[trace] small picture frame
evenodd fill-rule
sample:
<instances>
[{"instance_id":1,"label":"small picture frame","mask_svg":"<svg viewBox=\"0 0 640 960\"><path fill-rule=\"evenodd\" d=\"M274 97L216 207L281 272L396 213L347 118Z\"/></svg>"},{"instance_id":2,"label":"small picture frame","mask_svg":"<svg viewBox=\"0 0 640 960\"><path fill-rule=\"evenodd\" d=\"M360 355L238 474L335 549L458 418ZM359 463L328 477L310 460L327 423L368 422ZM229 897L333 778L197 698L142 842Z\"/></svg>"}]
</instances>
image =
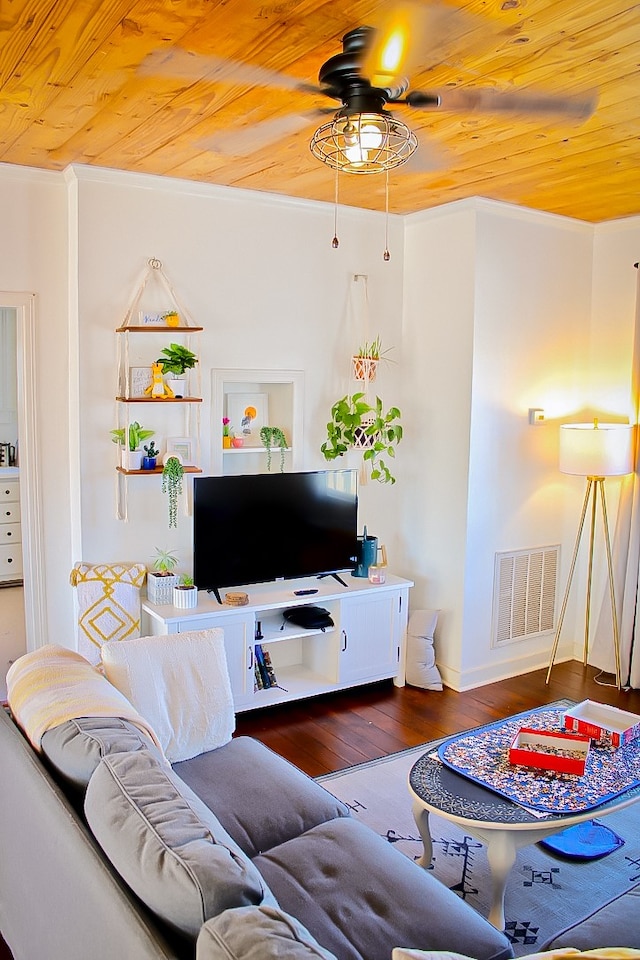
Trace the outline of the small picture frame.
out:
<instances>
[{"instance_id":1,"label":"small picture frame","mask_svg":"<svg viewBox=\"0 0 640 960\"><path fill-rule=\"evenodd\" d=\"M262 427L268 425L268 393L244 394L228 393L227 398L227 412L234 435L243 439L245 447L262 447L262 442L260 438L260 431Z\"/></svg>"},{"instance_id":2,"label":"small picture frame","mask_svg":"<svg viewBox=\"0 0 640 960\"><path fill-rule=\"evenodd\" d=\"M129 397L134 398L143 397L147 388L151 386L152 382L152 372L150 366L131 366L129 369Z\"/></svg>"},{"instance_id":3,"label":"small picture frame","mask_svg":"<svg viewBox=\"0 0 640 960\"><path fill-rule=\"evenodd\" d=\"M178 454L181 458L183 465L194 465L194 457L193 442L192 438L184 437L169 437L166 441L166 452L165 456L171 454Z\"/></svg>"},{"instance_id":4,"label":"small picture frame","mask_svg":"<svg viewBox=\"0 0 640 960\"><path fill-rule=\"evenodd\" d=\"M164 312L161 313L152 311L144 311L142 309L139 313L139 322L141 326L162 326L166 325L165 316Z\"/></svg>"}]
</instances>

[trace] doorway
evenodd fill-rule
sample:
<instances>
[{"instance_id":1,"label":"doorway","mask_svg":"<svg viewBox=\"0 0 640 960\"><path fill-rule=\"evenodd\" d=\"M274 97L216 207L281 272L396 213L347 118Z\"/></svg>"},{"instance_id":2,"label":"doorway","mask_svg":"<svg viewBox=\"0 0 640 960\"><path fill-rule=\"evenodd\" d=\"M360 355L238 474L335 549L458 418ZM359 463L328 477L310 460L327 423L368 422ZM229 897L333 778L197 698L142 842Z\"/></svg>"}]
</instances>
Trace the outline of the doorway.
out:
<instances>
[{"instance_id":1,"label":"doorway","mask_svg":"<svg viewBox=\"0 0 640 960\"><path fill-rule=\"evenodd\" d=\"M22 547L23 606L24 612L24 642L27 652L47 643L43 540L40 491L41 485L37 412L35 339L36 325L36 296L30 293L0 291L0 309L13 313L15 317L15 359L17 422L16 439L20 438L16 455L20 485L20 532Z\"/></svg>"}]
</instances>

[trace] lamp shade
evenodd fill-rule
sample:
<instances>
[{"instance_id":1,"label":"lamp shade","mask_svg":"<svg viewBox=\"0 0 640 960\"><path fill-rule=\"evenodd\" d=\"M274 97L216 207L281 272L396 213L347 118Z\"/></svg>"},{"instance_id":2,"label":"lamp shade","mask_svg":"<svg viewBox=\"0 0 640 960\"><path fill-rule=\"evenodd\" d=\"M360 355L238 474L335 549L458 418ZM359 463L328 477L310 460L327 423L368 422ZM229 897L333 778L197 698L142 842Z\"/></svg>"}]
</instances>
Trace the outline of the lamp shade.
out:
<instances>
[{"instance_id":1,"label":"lamp shade","mask_svg":"<svg viewBox=\"0 0 640 960\"><path fill-rule=\"evenodd\" d=\"M559 468L562 473L590 477L602 477L624 475L633 472L632 451L632 427L624 424L610 423L600 423L596 421L590 423L568 424L562 425L560 431L560 445Z\"/></svg>"}]
</instances>

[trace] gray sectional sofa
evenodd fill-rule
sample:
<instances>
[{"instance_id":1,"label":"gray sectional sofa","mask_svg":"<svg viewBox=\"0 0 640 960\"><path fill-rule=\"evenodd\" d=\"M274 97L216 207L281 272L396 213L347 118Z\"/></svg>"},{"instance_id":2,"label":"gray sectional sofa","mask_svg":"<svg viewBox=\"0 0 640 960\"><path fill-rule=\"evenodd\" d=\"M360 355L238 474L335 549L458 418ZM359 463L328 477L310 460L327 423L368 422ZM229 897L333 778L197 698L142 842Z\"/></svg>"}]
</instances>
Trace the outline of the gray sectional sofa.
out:
<instances>
[{"instance_id":1,"label":"gray sectional sofa","mask_svg":"<svg viewBox=\"0 0 640 960\"><path fill-rule=\"evenodd\" d=\"M122 719L88 718L67 721L43 734L41 753L33 748L5 709L0 715L0 762L3 773L2 816L0 820L0 928L17 960L146 960L150 958L213 960L287 958L390 960L393 946L454 951L482 960L507 960L513 953L506 938L439 882L349 815L348 809L314 781L253 739L242 738L172 767L137 727Z\"/></svg>"}]
</instances>

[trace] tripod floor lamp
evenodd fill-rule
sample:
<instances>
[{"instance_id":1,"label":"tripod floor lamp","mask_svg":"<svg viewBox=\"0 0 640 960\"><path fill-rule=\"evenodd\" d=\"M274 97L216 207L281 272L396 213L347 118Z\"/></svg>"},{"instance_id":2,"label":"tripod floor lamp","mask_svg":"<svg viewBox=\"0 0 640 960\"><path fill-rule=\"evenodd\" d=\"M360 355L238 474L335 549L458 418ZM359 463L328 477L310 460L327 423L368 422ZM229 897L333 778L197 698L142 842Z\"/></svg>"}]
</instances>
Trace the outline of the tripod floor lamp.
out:
<instances>
[{"instance_id":1,"label":"tripod floor lamp","mask_svg":"<svg viewBox=\"0 0 640 960\"><path fill-rule=\"evenodd\" d=\"M589 644L591 596L596 523L597 503L601 504L602 526L606 552L614 647L616 687L621 688L620 644L610 539L605 493L605 478L615 476L622 476L633 472L632 453L632 427L624 424L601 423L594 419L593 423L567 424L560 427L560 449L559 468L562 473L586 477L587 485L567 584L559 616L546 678L547 685L555 659L575 569L586 516L590 506L590 527L583 662L587 664Z\"/></svg>"}]
</instances>

